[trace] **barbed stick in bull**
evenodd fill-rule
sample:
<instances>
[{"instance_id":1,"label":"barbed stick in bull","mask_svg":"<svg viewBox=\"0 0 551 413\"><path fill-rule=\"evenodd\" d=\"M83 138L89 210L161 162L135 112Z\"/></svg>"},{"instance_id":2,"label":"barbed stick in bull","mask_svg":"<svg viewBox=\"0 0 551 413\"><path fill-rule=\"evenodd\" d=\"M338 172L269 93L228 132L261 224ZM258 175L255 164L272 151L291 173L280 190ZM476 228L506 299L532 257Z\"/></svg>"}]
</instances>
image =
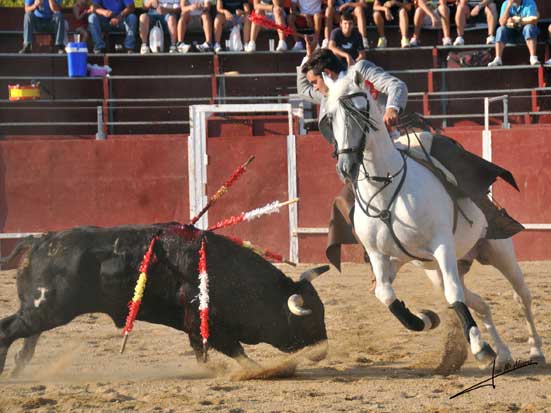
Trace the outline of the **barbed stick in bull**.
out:
<instances>
[{"instance_id":1,"label":"barbed stick in bull","mask_svg":"<svg viewBox=\"0 0 551 413\"><path fill-rule=\"evenodd\" d=\"M206 205L202 209L196 216L191 219L190 224L193 225L197 222L212 205L226 193L227 193L229 189L239 178L246 170L247 166L255 159L255 155L250 156L246 162L235 170L230 177L215 193L208 201Z\"/></svg>"},{"instance_id":2,"label":"barbed stick in bull","mask_svg":"<svg viewBox=\"0 0 551 413\"><path fill-rule=\"evenodd\" d=\"M245 221L251 221L264 215L275 213L279 213L279 209L284 206L292 204L298 202L300 198L297 198L283 202L277 201L267 204L263 207L257 208L247 212L242 212L241 214L230 217L220 221L207 229L210 231L213 231L217 229L225 228Z\"/></svg>"},{"instance_id":3,"label":"barbed stick in bull","mask_svg":"<svg viewBox=\"0 0 551 413\"><path fill-rule=\"evenodd\" d=\"M135 289L134 295L129 306L129 312L123 332L123 341L121 345L120 352L122 354L125 348L129 333L131 332L141 304L147 280L147 274L151 261L155 259L153 252L153 248L156 242L159 238L158 236L154 236L151 240L148 249L145 254L139 269L139 277Z\"/></svg>"}]
</instances>

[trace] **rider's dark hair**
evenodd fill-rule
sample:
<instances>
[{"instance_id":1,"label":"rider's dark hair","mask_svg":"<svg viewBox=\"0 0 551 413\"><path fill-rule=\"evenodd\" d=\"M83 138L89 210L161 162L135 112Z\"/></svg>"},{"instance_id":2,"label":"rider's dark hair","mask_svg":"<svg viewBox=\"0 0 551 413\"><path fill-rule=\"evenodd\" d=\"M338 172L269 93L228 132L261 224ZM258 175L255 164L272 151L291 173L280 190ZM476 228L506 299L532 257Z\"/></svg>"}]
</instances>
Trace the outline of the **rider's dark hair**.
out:
<instances>
[{"instance_id":1,"label":"rider's dark hair","mask_svg":"<svg viewBox=\"0 0 551 413\"><path fill-rule=\"evenodd\" d=\"M341 21L354 21L352 9L351 8L347 8L341 15Z\"/></svg>"},{"instance_id":2,"label":"rider's dark hair","mask_svg":"<svg viewBox=\"0 0 551 413\"><path fill-rule=\"evenodd\" d=\"M302 73L306 74L308 71L312 70L313 74L317 76L321 75L324 69L328 69L338 74L339 73L344 70L346 70L346 66L342 62L333 52L328 49L322 48L315 50L307 61L302 67Z\"/></svg>"}]
</instances>

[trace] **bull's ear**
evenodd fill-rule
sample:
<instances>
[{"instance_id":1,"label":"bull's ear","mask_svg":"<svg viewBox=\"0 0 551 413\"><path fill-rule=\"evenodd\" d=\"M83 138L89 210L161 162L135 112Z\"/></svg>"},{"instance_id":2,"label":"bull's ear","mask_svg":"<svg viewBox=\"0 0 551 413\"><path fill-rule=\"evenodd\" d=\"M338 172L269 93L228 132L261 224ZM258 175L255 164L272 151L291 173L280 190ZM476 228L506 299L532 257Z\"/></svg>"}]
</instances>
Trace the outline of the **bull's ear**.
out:
<instances>
[{"instance_id":1,"label":"bull's ear","mask_svg":"<svg viewBox=\"0 0 551 413\"><path fill-rule=\"evenodd\" d=\"M364 80L363 76L359 71L355 71L354 78L354 82L358 87L362 87L363 85Z\"/></svg>"}]
</instances>

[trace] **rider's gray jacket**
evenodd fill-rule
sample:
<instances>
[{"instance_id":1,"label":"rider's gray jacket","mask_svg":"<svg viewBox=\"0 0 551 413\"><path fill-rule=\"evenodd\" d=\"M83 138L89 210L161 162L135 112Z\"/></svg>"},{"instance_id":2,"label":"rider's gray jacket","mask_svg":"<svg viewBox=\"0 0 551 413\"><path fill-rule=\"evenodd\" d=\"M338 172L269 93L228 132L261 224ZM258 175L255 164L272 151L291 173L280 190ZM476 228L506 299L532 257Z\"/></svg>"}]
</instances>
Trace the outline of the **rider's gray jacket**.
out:
<instances>
[{"instance_id":1,"label":"rider's gray jacket","mask_svg":"<svg viewBox=\"0 0 551 413\"><path fill-rule=\"evenodd\" d=\"M383 114L387 107L393 107L401 111L405 109L407 101L408 93L406 84L402 81L386 72L381 68L366 60L362 60L348 69L360 72L365 80L369 81L379 93L377 101L381 108ZM316 91L301 71L301 65L297 69L297 93L306 100L320 105L319 124L319 129L323 136L331 143L334 141L332 129L329 118L326 116L325 103L325 98L320 92Z\"/></svg>"}]
</instances>

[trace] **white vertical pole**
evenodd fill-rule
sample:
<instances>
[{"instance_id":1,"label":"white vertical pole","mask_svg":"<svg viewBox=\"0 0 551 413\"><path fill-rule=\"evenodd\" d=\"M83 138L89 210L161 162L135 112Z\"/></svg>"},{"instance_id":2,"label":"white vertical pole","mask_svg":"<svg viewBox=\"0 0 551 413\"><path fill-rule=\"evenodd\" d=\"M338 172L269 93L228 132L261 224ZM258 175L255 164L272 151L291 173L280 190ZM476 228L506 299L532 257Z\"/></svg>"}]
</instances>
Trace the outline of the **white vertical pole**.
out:
<instances>
[{"instance_id":1,"label":"white vertical pole","mask_svg":"<svg viewBox=\"0 0 551 413\"><path fill-rule=\"evenodd\" d=\"M293 118L292 107L289 103L288 108L289 133L287 137L287 145L288 187L289 199L294 199L298 197L297 186L297 170L296 137L293 133ZM299 262L298 221L298 203L294 203L289 206L289 222L290 248L289 257L292 262Z\"/></svg>"}]
</instances>

